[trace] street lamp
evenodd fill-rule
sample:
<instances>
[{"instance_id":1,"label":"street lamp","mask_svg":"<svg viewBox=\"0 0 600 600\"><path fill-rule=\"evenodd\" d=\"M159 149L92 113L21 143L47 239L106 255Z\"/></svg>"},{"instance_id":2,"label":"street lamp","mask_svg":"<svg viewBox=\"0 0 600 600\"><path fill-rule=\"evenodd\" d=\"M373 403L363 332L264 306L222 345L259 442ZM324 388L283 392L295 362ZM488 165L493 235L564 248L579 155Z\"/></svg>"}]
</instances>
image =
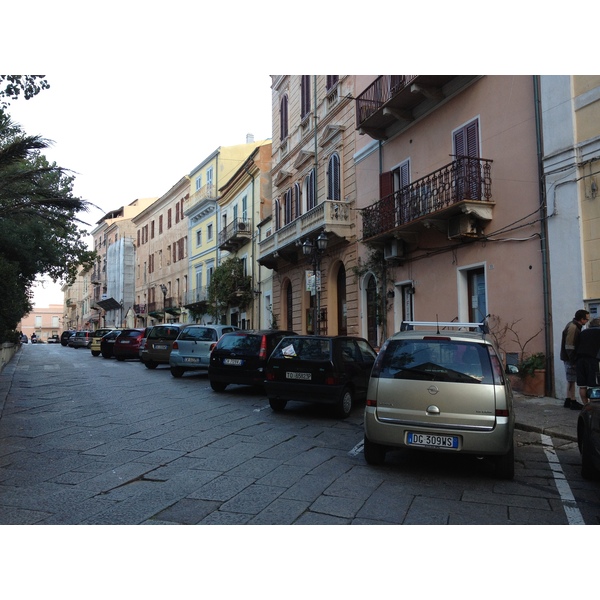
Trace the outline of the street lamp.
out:
<instances>
[{"instance_id":1,"label":"street lamp","mask_svg":"<svg viewBox=\"0 0 600 600\"><path fill-rule=\"evenodd\" d=\"M161 283L160 288L163 294L163 322L166 323L166 302L167 286Z\"/></svg>"},{"instance_id":2,"label":"street lamp","mask_svg":"<svg viewBox=\"0 0 600 600\"><path fill-rule=\"evenodd\" d=\"M325 252L328 242L327 236L323 230L313 244L309 238L302 245L302 250L304 255L312 258L313 274L313 283L315 294L315 301L313 304L313 330L316 335L320 335L320 294L321 290L320 283L320 269L321 255ZM317 281L317 273L319 273L319 281Z\"/></svg>"}]
</instances>

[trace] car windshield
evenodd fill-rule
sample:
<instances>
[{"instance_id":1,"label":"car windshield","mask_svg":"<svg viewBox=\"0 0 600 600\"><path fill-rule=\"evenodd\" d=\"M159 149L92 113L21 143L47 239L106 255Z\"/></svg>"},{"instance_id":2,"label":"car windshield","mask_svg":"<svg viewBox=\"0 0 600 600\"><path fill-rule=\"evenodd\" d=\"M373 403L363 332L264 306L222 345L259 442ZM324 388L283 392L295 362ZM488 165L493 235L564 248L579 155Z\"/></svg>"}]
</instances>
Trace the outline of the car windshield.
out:
<instances>
[{"instance_id":1,"label":"car windshield","mask_svg":"<svg viewBox=\"0 0 600 600\"><path fill-rule=\"evenodd\" d=\"M330 360L331 352L331 341L327 339L309 338L283 338L283 339L273 353L273 358L283 358L318 361L326 361Z\"/></svg>"},{"instance_id":2,"label":"car windshield","mask_svg":"<svg viewBox=\"0 0 600 600\"><path fill-rule=\"evenodd\" d=\"M214 329L206 327L190 327L183 329L178 338L179 340L200 341L217 341L218 337L217 331Z\"/></svg>"},{"instance_id":3,"label":"car windshield","mask_svg":"<svg viewBox=\"0 0 600 600\"><path fill-rule=\"evenodd\" d=\"M425 339L417 340L409 339L405 340L390 340L378 360L377 370L380 378L408 379L468 383L494 383L494 379L489 354L486 345L468 342L433 339L429 340Z\"/></svg>"},{"instance_id":4,"label":"car windshield","mask_svg":"<svg viewBox=\"0 0 600 600\"><path fill-rule=\"evenodd\" d=\"M179 328L167 325L162 326L155 326L148 335L148 339L158 339L175 340L180 332Z\"/></svg>"}]
</instances>

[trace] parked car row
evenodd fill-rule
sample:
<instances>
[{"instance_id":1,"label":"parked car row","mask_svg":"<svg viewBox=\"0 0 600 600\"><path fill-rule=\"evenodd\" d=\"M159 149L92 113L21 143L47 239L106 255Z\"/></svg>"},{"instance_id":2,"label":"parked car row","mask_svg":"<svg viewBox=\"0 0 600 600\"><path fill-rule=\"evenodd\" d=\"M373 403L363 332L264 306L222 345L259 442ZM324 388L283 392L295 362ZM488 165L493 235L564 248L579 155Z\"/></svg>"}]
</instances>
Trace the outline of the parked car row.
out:
<instances>
[{"instance_id":1,"label":"parked car row","mask_svg":"<svg viewBox=\"0 0 600 600\"><path fill-rule=\"evenodd\" d=\"M357 401L364 401L364 453L367 464L381 465L389 451L401 449L474 455L491 458L500 478L511 479L514 475L514 417L512 391L495 344L475 323L436 323L408 322L384 343L378 354L366 339L354 336L331 336L299 335L292 331L268 330L241 330L233 326L186 324L162 324L149 328L109 329L95 338L79 331L69 338L69 345L93 343L91 354L119 360L137 359L150 370L167 364L173 377L180 378L188 371L206 371L212 389L219 394L232 384L262 386L273 411L279 413L291 402L317 403L332 406L339 417L346 418Z\"/></svg>"}]
</instances>

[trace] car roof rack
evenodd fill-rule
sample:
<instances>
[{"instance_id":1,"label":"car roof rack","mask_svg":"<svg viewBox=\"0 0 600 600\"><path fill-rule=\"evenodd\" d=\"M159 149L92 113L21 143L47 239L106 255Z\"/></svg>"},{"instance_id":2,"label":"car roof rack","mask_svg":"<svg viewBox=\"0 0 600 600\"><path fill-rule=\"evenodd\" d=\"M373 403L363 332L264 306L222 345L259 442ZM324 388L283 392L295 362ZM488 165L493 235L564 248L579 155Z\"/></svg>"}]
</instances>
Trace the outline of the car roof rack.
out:
<instances>
[{"instance_id":1,"label":"car roof rack","mask_svg":"<svg viewBox=\"0 0 600 600\"><path fill-rule=\"evenodd\" d=\"M440 328L446 328L475 330L485 334L490 332L485 318L482 322L461 322L453 321L449 322L435 321L404 321L402 322L400 331L407 331L414 330L415 327L423 327L436 328L438 335L440 332Z\"/></svg>"}]
</instances>

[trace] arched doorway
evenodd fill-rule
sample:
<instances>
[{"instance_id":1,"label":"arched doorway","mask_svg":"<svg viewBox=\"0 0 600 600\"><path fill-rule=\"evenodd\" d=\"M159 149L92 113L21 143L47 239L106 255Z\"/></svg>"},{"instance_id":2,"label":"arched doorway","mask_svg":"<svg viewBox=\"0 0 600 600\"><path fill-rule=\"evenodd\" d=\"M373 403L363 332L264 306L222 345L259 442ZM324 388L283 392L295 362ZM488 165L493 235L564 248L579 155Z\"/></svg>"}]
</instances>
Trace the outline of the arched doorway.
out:
<instances>
[{"instance_id":1,"label":"arched doorway","mask_svg":"<svg viewBox=\"0 0 600 600\"><path fill-rule=\"evenodd\" d=\"M367 339L371 345L376 346L378 345L377 334L377 314L378 310L377 303L377 289L375 277L371 274L367 280L365 289L366 293L367 331Z\"/></svg>"}]
</instances>

